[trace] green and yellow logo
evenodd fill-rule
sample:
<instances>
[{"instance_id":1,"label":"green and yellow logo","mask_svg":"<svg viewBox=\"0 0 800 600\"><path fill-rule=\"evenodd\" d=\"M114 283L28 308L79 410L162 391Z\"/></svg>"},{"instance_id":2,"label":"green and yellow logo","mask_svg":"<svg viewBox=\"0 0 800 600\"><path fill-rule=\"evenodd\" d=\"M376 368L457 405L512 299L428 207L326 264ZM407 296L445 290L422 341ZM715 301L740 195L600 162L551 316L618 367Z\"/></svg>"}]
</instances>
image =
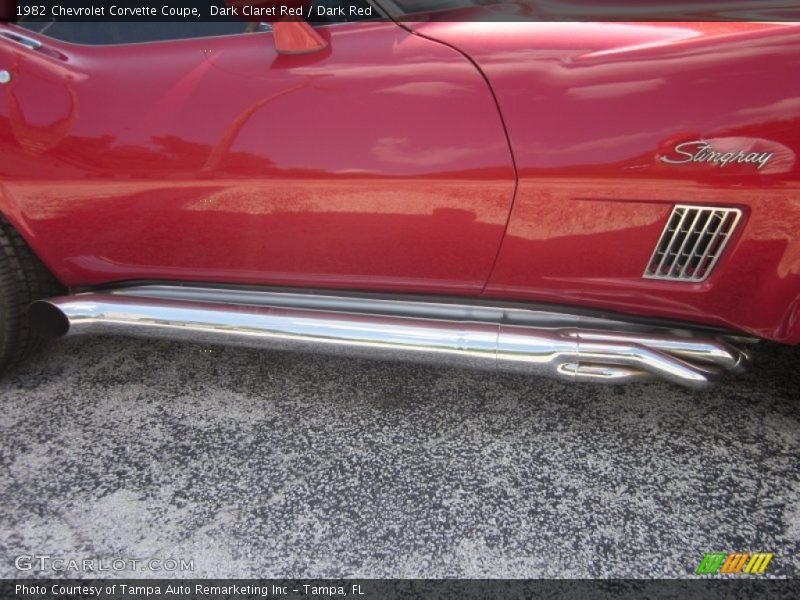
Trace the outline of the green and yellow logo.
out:
<instances>
[{"instance_id":1,"label":"green and yellow logo","mask_svg":"<svg viewBox=\"0 0 800 600\"><path fill-rule=\"evenodd\" d=\"M773 553L726 553L719 552L715 553L707 553L695 571L696 574L738 574L742 573L749 574L763 574L767 566L773 557Z\"/></svg>"}]
</instances>

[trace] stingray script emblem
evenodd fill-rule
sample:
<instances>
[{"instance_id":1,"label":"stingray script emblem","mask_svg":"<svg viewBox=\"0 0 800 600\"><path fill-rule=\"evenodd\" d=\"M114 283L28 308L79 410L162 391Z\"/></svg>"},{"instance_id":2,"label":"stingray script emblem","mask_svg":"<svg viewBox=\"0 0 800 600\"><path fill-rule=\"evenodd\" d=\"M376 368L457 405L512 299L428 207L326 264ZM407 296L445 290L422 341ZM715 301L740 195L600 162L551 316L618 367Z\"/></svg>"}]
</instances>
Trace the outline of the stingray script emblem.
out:
<instances>
[{"instance_id":1,"label":"stingray script emblem","mask_svg":"<svg viewBox=\"0 0 800 600\"><path fill-rule=\"evenodd\" d=\"M749 150L741 150L717 149L710 142L703 140L695 140L679 144L674 147L674 156L661 156L660 160L665 163L672 164L703 163L713 164L722 167L734 164L753 164L759 170L766 166L775 153L771 152L756 152Z\"/></svg>"}]
</instances>

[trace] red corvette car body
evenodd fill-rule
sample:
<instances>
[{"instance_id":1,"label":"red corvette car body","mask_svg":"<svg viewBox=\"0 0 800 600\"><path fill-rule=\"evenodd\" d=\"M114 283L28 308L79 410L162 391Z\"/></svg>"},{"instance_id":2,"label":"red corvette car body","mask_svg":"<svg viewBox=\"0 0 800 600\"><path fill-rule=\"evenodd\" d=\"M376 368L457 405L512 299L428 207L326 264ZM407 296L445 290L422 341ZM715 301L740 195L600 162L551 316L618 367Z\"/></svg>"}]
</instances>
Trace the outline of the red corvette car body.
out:
<instances>
[{"instance_id":1,"label":"red corvette car body","mask_svg":"<svg viewBox=\"0 0 800 600\"><path fill-rule=\"evenodd\" d=\"M104 46L75 45L13 25L0 26L0 68L10 72L10 82L0 87L0 209L63 285L79 289L130 281L197 282L475 297L536 302L707 325L790 344L800 344L800 226L800 27L788 23L396 22L389 20L318 27L325 49L301 55L280 55L266 33ZM642 276L677 205L738 209L739 219L714 267L701 279L685 281ZM690 160L701 142L755 158L729 162ZM42 45L19 44L20 33Z\"/></svg>"}]
</instances>

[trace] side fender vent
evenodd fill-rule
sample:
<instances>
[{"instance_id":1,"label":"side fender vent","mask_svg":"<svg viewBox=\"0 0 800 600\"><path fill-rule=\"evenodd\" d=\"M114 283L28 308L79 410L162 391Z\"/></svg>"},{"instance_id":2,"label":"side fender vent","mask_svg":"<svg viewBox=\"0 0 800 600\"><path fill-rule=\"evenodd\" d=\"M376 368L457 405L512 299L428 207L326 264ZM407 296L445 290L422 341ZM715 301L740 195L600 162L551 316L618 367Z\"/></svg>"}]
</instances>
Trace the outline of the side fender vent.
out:
<instances>
[{"instance_id":1,"label":"side fender vent","mask_svg":"<svg viewBox=\"0 0 800 600\"><path fill-rule=\"evenodd\" d=\"M695 282L703 281L709 276L733 234L741 218L742 213L740 209L683 205L675 205L644 273L643 277L649 279Z\"/></svg>"}]
</instances>

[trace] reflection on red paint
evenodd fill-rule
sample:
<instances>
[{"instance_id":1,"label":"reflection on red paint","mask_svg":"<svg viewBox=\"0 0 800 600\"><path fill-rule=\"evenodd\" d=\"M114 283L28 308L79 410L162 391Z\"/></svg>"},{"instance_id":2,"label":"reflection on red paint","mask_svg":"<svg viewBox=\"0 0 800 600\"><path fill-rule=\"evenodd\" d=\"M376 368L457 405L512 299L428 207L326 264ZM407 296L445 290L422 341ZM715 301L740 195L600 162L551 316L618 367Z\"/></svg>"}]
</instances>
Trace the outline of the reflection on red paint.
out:
<instances>
[{"instance_id":1,"label":"reflection on red paint","mask_svg":"<svg viewBox=\"0 0 800 600\"><path fill-rule=\"evenodd\" d=\"M719 325L786 342L800 342L800 166L800 80L786 74L800 72L800 27L778 24L693 23L459 23L407 23L422 38L392 23L353 23L325 30L326 52L305 56L277 56L267 33L216 38L211 54L200 52L210 41L191 40L97 49L52 42L36 55L0 40L0 59L14 66L20 86L0 91L0 209L12 219L63 282L74 286L125 280L162 279L478 295L584 306ZM709 280L694 284L648 281L641 277L672 205L678 202L741 207L745 218ZM689 139L774 153L763 170L751 165L669 164L660 159Z\"/></svg>"},{"instance_id":2,"label":"reflection on red paint","mask_svg":"<svg viewBox=\"0 0 800 600\"><path fill-rule=\"evenodd\" d=\"M330 29L336 52L310 57L278 57L267 33L116 47L80 47L44 39L67 56L67 74L56 78L48 60L0 43L0 52L17 55L21 85L66 86L77 108L68 121L54 114L53 93L0 107L0 177L5 188L3 211L18 214L42 258L66 285L89 285L129 279L190 279L227 282L415 290L459 294L480 292L496 257L513 197L515 174L500 117L485 80L462 55L439 44L418 38L392 23L372 23ZM27 111L47 114L32 130ZM21 123L27 125L25 145L14 133ZM198 50L212 44L210 55Z\"/></svg>"}]
</instances>

